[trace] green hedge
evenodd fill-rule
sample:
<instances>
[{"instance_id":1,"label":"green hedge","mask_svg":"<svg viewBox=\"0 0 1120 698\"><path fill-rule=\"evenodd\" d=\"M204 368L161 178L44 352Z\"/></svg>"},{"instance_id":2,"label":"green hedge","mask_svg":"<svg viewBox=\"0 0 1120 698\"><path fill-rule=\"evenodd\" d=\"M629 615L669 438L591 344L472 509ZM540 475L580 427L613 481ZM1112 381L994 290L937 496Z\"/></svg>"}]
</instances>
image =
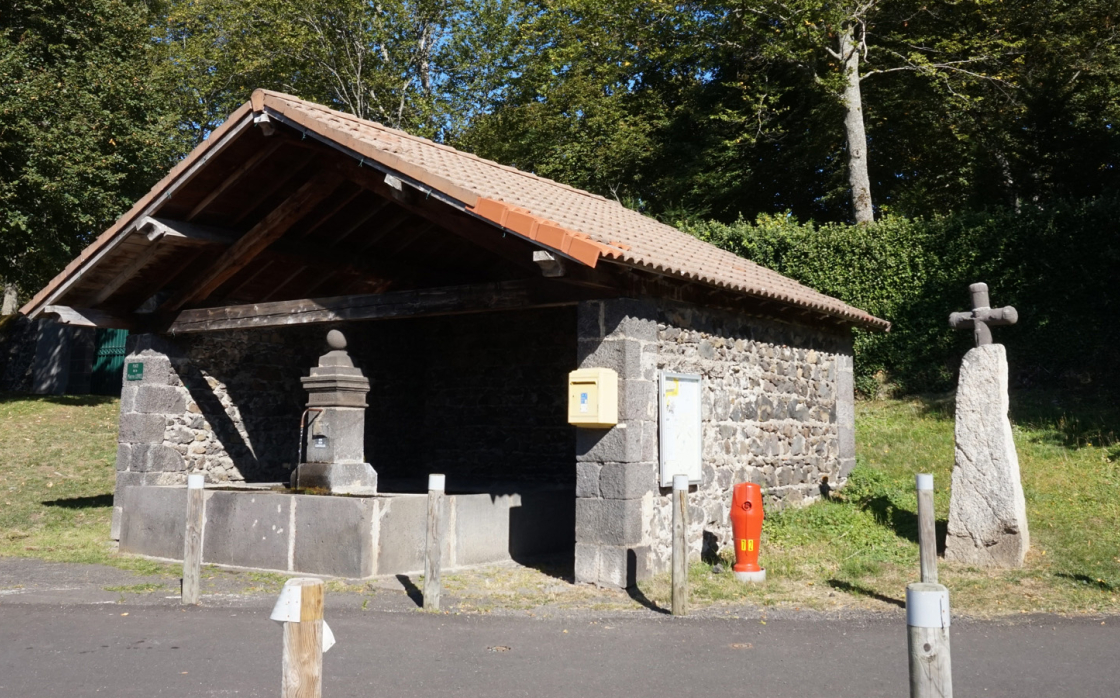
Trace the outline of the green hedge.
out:
<instances>
[{"instance_id":1,"label":"green hedge","mask_svg":"<svg viewBox=\"0 0 1120 698\"><path fill-rule=\"evenodd\" d=\"M971 332L951 330L946 323L950 312L969 309L968 284L979 281L988 283L993 306L1014 305L1020 313L1017 326L994 328L995 340L1007 346L1013 382L1020 384L1117 384L1120 334L1120 198L1112 197L1011 210L1000 209L920 219L888 217L870 226L801 223L789 216L762 216L755 222L684 224L682 228L702 239L757 262L892 322L890 333L856 332L857 387L866 394L885 379L905 392L939 391L952 387L960 359L972 344Z\"/></svg>"}]
</instances>

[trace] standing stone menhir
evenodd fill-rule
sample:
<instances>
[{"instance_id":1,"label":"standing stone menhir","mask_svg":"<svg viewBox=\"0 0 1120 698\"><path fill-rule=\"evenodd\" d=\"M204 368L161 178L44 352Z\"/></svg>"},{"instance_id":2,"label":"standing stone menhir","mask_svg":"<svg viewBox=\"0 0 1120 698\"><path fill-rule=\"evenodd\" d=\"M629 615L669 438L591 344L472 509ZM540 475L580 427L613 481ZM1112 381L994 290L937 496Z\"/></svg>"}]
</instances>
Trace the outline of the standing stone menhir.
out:
<instances>
[{"instance_id":1,"label":"standing stone menhir","mask_svg":"<svg viewBox=\"0 0 1120 698\"><path fill-rule=\"evenodd\" d=\"M987 325L1013 324L1017 318L1014 308L991 309L988 305L987 287L983 283L970 286L973 296L973 313L954 313L949 320L953 327L974 329L978 345L966 354L962 363L956 399L955 460L945 557L949 560L986 567L1021 567L1029 545L1027 520L1018 462L1008 415L1008 368L1005 347L992 343Z\"/></svg>"}]
</instances>

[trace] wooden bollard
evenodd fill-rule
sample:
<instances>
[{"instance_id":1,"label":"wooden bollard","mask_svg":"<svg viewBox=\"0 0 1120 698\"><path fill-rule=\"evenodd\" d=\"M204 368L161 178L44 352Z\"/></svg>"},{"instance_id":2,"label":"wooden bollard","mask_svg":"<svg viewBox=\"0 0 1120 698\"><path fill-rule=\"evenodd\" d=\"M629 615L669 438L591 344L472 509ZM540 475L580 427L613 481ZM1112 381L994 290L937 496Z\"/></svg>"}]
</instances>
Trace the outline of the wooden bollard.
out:
<instances>
[{"instance_id":1,"label":"wooden bollard","mask_svg":"<svg viewBox=\"0 0 1120 698\"><path fill-rule=\"evenodd\" d=\"M438 611L440 607L442 553L446 536L444 511L445 505L445 492L446 476L441 474L429 474L429 482L426 545L423 597L423 608L427 610Z\"/></svg>"},{"instance_id":2,"label":"wooden bollard","mask_svg":"<svg viewBox=\"0 0 1120 698\"><path fill-rule=\"evenodd\" d=\"M202 553L202 541L204 510L204 473L188 474L186 521L185 531L182 586L181 591L181 604L197 605L200 601L200 584Z\"/></svg>"},{"instance_id":3,"label":"wooden bollard","mask_svg":"<svg viewBox=\"0 0 1120 698\"><path fill-rule=\"evenodd\" d=\"M688 565L688 550L687 541L689 477L685 475L674 475L672 499L673 507L672 592L671 611L673 615L682 616L687 615L688 597L687 583Z\"/></svg>"},{"instance_id":4,"label":"wooden bollard","mask_svg":"<svg viewBox=\"0 0 1120 698\"><path fill-rule=\"evenodd\" d=\"M933 492L933 474L916 474L918 520L921 581L927 583L934 584L938 583L937 557L937 550Z\"/></svg>"},{"instance_id":5,"label":"wooden bollard","mask_svg":"<svg viewBox=\"0 0 1120 698\"><path fill-rule=\"evenodd\" d=\"M952 698L952 682L950 652L950 614L948 589L940 584L926 583L913 583L907 586L906 605L908 636L910 691L911 698Z\"/></svg>"},{"instance_id":6,"label":"wooden bollard","mask_svg":"<svg viewBox=\"0 0 1120 698\"><path fill-rule=\"evenodd\" d=\"M323 619L324 595L324 584L322 580L311 578L293 578L286 582L270 618L283 624L282 687L281 698L322 698L322 656L334 643L333 634Z\"/></svg>"}]
</instances>

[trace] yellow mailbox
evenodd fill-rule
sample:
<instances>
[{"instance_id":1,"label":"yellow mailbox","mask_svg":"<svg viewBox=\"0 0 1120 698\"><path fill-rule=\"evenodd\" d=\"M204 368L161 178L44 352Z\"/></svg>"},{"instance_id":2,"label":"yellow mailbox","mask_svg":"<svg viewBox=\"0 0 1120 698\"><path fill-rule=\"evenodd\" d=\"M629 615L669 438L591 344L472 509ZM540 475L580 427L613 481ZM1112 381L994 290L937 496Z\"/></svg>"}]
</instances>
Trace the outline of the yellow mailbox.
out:
<instances>
[{"instance_id":1,"label":"yellow mailbox","mask_svg":"<svg viewBox=\"0 0 1120 698\"><path fill-rule=\"evenodd\" d=\"M614 370L606 368L588 368L572 371L569 376L569 408L568 415L569 423L582 427L601 428L608 428L616 425L618 421L618 377Z\"/></svg>"}]
</instances>

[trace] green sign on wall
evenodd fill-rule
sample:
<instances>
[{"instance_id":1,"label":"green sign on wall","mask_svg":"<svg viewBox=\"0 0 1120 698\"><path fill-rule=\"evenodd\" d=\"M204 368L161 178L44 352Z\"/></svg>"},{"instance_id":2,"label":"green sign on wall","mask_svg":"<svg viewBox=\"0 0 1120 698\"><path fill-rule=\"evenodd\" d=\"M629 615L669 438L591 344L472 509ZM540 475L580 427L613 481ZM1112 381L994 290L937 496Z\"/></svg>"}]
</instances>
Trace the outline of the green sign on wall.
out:
<instances>
[{"instance_id":1,"label":"green sign on wall","mask_svg":"<svg viewBox=\"0 0 1120 698\"><path fill-rule=\"evenodd\" d=\"M126 379L130 381L142 380L143 376L144 366L143 362L129 362L126 367Z\"/></svg>"}]
</instances>

